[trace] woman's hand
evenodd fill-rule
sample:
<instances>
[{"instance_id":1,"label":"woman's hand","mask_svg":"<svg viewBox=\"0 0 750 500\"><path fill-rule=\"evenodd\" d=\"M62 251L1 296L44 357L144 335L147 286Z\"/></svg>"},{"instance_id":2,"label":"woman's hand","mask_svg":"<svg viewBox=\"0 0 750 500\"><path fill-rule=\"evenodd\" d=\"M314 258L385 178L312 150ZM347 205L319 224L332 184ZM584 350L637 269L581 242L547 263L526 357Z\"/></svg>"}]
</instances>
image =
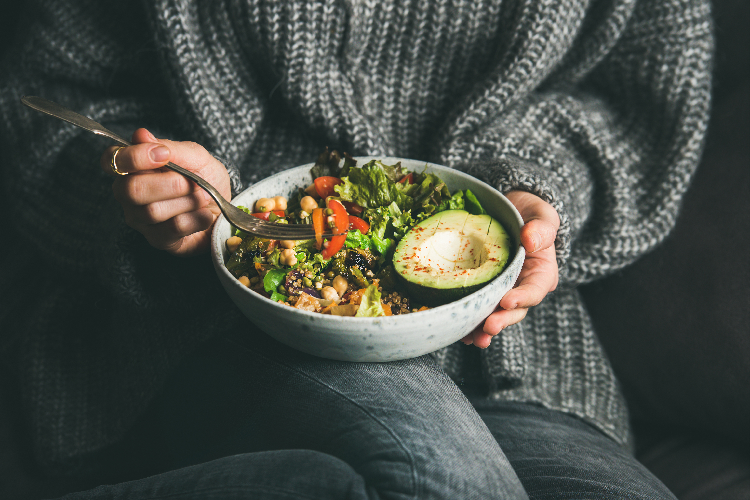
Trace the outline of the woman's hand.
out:
<instances>
[{"instance_id":1,"label":"woman's hand","mask_svg":"<svg viewBox=\"0 0 750 500\"><path fill-rule=\"evenodd\" d=\"M190 142L177 142L156 139L147 129L140 128L132 136L132 146L120 149L116 158L117 170L129 174L116 177L113 184L114 198L122 205L126 223L144 235L150 245L176 255L190 255L208 250L211 228L220 212L214 200L193 182L181 175L162 166L170 161L196 173L214 186L228 201L231 196L230 180L225 167L201 146ZM111 165L115 146L105 151L101 158L101 168L114 176Z\"/></svg>"},{"instance_id":2,"label":"woman's hand","mask_svg":"<svg viewBox=\"0 0 750 500\"><path fill-rule=\"evenodd\" d=\"M558 214L552 206L531 193L519 191L511 191L506 196L517 208L525 223L521 233L521 242L527 253L516 286L502 298L495 311L485 321L483 325L462 339L465 344L473 344L481 348L488 347L493 336L497 335L503 328L521 321L526 315L529 308L541 302L544 297L555 289L558 283L558 270L554 243L560 222Z\"/></svg>"}]
</instances>

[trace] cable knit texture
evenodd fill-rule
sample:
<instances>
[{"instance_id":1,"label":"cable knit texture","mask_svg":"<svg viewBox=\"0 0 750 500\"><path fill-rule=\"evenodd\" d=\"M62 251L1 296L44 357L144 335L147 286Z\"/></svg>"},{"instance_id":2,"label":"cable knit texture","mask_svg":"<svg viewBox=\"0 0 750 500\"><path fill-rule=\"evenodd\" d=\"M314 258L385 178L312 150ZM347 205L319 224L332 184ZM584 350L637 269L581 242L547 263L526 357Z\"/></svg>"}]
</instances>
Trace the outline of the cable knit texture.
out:
<instances>
[{"instance_id":1,"label":"cable knit texture","mask_svg":"<svg viewBox=\"0 0 750 500\"><path fill-rule=\"evenodd\" d=\"M164 138L197 141L221 158L231 173L234 192L279 170L312 161L326 145L353 154L385 154L433 161L464 170L505 192L516 188L532 192L552 204L562 219L556 243L561 285L520 324L507 328L478 359L490 397L532 402L579 416L626 446L629 434L626 407L575 287L624 267L664 239L674 222L682 195L697 164L708 117L712 42L708 0L288 0L158 0L146 2L49 0L33 2L23 22L26 27L0 69L0 134L2 142L2 205L9 223L4 244L12 246L13 262L4 262L1 273L0 356L13 369L22 390L38 459L47 467L68 470L118 439L136 421L175 365L200 343L231 328L251 329L220 288L207 257L174 258L149 247L142 237L127 227L97 161L107 142L23 107L18 100L23 94L44 96L83 113L126 135L142 125ZM458 344L435 354L452 377L461 378L474 351Z\"/></svg>"}]
</instances>

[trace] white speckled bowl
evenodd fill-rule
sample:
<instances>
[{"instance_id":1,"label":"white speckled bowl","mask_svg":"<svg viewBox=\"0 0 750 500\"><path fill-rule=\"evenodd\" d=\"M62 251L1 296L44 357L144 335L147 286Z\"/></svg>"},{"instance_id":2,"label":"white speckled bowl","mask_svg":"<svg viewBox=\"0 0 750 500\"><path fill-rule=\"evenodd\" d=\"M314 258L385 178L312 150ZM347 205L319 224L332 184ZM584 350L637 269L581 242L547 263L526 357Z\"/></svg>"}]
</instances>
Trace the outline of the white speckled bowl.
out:
<instances>
[{"instance_id":1,"label":"white speckled bowl","mask_svg":"<svg viewBox=\"0 0 750 500\"><path fill-rule=\"evenodd\" d=\"M411 358L432 352L459 340L481 323L492 312L503 295L512 288L520 272L524 259L524 252L520 246L520 229L523 223L519 213L503 195L488 185L464 173L445 167L414 160L378 157L386 164L393 164L399 161L410 171L427 171L435 173L444 180L452 192L469 188L475 194L489 214L501 222L508 232L514 245L507 268L490 283L476 292L457 301L422 312L396 316L371 318L340 317L298 310L272 301L250 290L241 284L229 273L224 264L227 252L225 242L232 230L223 215L218 219L212 234L212 258L218 277L230 297L248 319L274 338L296 349L325 358L351 361L382 362ZM233 204L250 206L259 198L280 195L288 196L299 187L308 187L312 182L310 171L313 163L281 172L249 187L233 200ZM357 165L362 165L373 158L359 157Z\"/></svg>"}]
</instances>

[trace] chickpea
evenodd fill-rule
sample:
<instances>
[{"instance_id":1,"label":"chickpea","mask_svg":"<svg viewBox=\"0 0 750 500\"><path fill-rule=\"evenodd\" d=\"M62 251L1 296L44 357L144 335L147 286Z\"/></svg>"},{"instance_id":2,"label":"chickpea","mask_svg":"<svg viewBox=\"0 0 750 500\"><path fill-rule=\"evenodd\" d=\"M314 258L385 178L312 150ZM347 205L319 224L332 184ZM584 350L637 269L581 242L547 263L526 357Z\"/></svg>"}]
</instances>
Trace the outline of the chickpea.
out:
<instances>
[{"instance_id":1,"label":"chickpea","mask_svg":"<svg viewBox=\"0 0 750 500\"><path fill-rule=\"evenodd\" d=\"M228 251L233 252L237 249L242 242L241 238L237 236L232 236L226 240L226 246Z\"/></svg>"},{"instance_id":2,"label":"chickpea","mask_svg":"<svg viewBox=\"0 0 750 500\"><path fill-rule=\"evenodd\" d=\"M280 264L285 265L292 266L296 264L297 262L296 254L293 249L285 249L281 251L280 258Z\"/></svg>"},{"instance_id":3,"label":"chickpea","mask_svg":"<svg viewBox=\"0 0 750 500\"><path fill-rule=\"evenodd\" d=\"M282 248L287 249L293 249L296 245L296 240L280 240L279 244Z\"/></svg>"},{"instance_id":4,"label":"chickpea","mask_svg":"<svg viewBox=\"0 0 750 500\"><path fill-rule=\"evenodd\" d=\"M264 212L269 212L275 209L275 203L274 198L260 198L256 203L256 211L266 213Z\"/></svg>"},{"instance_id":5,"label":"chickpea","mask_svg":"<svg viewBox=\"0 0 750 500\"><path fill-rule=\"evenodd\" d=\"M247 287L251 286L250 285L250 279L246 276L244 275L237 279L243 285Z\"/></svg>"},{"instance_id":6,"label":"chickpea","mask_svg":"<svg viewBox=\"0 0 750 500\"><path fill-rule=\"evenodd\" d=\"M274 211L275 210L286 210L287 208L287 200L285 197L281 196L277 196L273 198L275 205Z\"/></svg>"},{"instance_id":7,"label":"chickpea","mask_svg":"<svg viewBox=\"0 0 750 500\"><path fill-rule=\"evenodd\" d=\"M332 286L339 295L339 296L343 296L346 291L347 291L348 287L348 281L341 275L339 275L334 278L332 282Z\"/></svg>"},{"instance_id":8,"label":"chickpea","mask_svg":"<svg viewBox=\"0 0 750 500\"><path fill-rule=\"evenodd\" d=\"M318 208L318 205L314 198L310 196L304 196L300 201L300 206L302 210L308 213L312 213L314 209Z\"/></svg>"},{"instance_id":9,"label":"chickpea","mask_svg":"<svg viewBox=\"0 0 750 500\"><path fill-rule=\"evenodd\" d=\"M328 287L324 287L320 290L320 294L323 299L328 300L335 302L338 302L340 299L339 292L338 294L337 290L330 286L326 286Z\"/></svg>"},{"instance_id":10,"label":"chickpea","mask_svg":"<svg viewBox=\"0 0 750 500\"><path fill-rule=\"evenodd\" d=\"M314 183L310 185L305 189L305 191L306 193L312 196L317 196L317 188L316 188Z\"/></svg>"}]
</instances>

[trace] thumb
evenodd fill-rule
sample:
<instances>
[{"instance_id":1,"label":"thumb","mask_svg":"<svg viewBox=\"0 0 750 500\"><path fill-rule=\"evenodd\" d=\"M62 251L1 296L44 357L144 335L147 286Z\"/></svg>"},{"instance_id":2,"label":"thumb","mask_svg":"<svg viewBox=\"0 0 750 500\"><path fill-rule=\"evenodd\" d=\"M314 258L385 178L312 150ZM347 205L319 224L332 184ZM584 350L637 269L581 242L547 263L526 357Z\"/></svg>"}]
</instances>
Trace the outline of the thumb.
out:
<instances>
[{"instance_id":1,"label":"thumb","mask_svg":"<svg viewBox=\"0 0 750 500\"><path fill-rule=\"evenodd\" d=\"M553 224L541 219L532 219L525 224L521 231L521 242L527 252L532 253L548 248L554 244L556 236L557 229Z\"/></svg>"},{"instance_id":2,"label":"thumb","mask_svg":"<svg viewBox=\"0 0 750 500\"><path fill-rule=\"evenodd\" d=\"M558 213L551 205L535 195L527 192L517 191L512 191L505 196L516 206L525 223L521 231L521 243L528 252L533 253L548 248L554 244L560 221Z\"/></svg>"}]
</instances>

